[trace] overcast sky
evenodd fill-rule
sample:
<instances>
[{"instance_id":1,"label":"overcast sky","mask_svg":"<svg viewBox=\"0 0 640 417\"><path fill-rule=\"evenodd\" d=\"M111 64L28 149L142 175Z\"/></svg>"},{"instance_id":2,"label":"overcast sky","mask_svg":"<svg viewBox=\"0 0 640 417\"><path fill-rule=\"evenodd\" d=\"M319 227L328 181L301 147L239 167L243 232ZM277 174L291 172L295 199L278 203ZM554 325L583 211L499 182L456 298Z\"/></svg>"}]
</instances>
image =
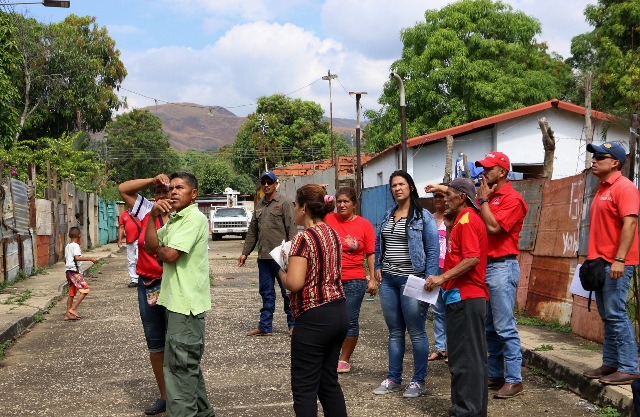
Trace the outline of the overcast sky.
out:
<instances>
[{"instance_id":1,"label":"overcast sky","mask_svg":"<svg viewBox=\"0 0 640 417\"><path fill-rule=\"evenodd\" d=\"M440 8L451 1L439 0L120 0L71 0L71 9L45 8L39 5L16 6L16 10L46 22L59 21L70 13L95 16L99 25L105 26L115 40L128 73L121 92L132 109L165 102L190 102L208 106L223 106L241 117L253 112L257 97L278 93L318 102L329 116L329 83L320 79L330 70L339 77L332 83L333 117L355 118L355 102L347 91L366 91L361 104L366 108L375 109L384 83L388 79L390 64L400 57L402 46L399 37L400 30L424 19L424 10ZM571 37L590 31L583 14L584 7L596 0L507 0L514 8L537 18L542 24L543 31L539 40L547 42L550 50L568 57Z\"/></svg>"}]
</instances>

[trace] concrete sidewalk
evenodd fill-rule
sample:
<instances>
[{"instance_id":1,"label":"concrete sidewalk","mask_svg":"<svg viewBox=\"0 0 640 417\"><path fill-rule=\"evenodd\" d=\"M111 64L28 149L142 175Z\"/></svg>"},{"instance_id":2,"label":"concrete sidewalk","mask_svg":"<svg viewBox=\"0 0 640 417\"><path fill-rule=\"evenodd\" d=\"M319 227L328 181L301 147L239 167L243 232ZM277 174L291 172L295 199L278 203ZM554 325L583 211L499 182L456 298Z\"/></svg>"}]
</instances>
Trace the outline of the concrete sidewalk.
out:
<instances>
[{"instance_id":1,"label":"concrete sidewalk","mask_svg":"<svg viewBox=\"0 0 640 417\"><path fill-rule=\"evenodd\" d=\"M526 366L535 373L545 375L558 382L559 386L568 388L590 402L603 406L609 405L615 407L624 415L631 415L633 410L630 386L604 386L595 381L588 380L581 375L584 370L597 367L601 364L602 347L572 334L566 334L549 331L541 327L527 326L519 326ZM37 321L37 317L47 310L58 300L64 297L63 291L66 283L63 263L58 263L41 274L17 283L0 292L0 343L17 338ZM99 258L109 257L119 250L114 243L86 252L87 255ZM215 308L210 317L213 321L224 313ZM110 285L102 291L114 292L123 290ZM232 283L231 277L215 278ZM263 344L272 344L276 339L263 340ZM106 275L110 267L108 262L103 268ZM26 299L19 304L17 298L22 295ZM235 312L238 308L230 308L227 312ZM122 254L118 253L116 257L122 259ZM214 305L220 301L214 297ZM121 283L125 287L125 277ZM85 262L86 268L91 263ZM370 390L371 386L362 389ZM233 286L232 291L238 291ZM256 343L253 338L250 343Z\"/></svg>"}]
</instances>

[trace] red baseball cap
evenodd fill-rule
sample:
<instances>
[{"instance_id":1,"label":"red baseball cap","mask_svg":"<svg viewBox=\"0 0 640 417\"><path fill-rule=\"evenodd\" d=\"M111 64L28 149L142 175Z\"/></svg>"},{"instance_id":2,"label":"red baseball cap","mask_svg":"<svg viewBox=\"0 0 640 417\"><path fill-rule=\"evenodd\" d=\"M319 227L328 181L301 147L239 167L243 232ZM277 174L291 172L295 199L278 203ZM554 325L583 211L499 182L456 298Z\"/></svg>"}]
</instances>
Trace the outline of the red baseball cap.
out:
<instances>
[{"instance_id":1,"label":"red baseball cap","mask_svg":"<svg viewBox=\"0 0 640 417\"><path fill-rule=\"evenodd\" d=\"M504 153L500 152L491 152L486 155L484 159L475 162L475 166L478 167L490 168L494 166L499 166L503 168L508 171L510 171L510 162L508 157Z\"/></svg>"}]
</instances>

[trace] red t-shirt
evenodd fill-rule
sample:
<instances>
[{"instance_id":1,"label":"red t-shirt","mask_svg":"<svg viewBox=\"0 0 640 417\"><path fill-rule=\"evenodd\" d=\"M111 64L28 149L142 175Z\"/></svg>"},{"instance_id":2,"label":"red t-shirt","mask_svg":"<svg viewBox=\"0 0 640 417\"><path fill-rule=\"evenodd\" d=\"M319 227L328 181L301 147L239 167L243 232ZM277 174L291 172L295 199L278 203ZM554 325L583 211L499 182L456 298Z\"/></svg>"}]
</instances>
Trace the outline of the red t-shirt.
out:
<instances>
[{"instance_id":1,"label":"red t-shirt","mask_svg":"<svg viewBox=\"0 0 640 417\"><path fill-rule=\"evenodd\" d=\"M119 221L119 225L124 225L125 233L126 243L129 244L133 243L142 233L142 228L141 224L139 220L134 218L130 215L128 211L124 211L121 215Z\"/></svg>"},{"instance_id":2,"label":"red t-shirt","mask_svg":"<svg viewBox=\"0 0 640 417\"><path fill-rule=\"evenodd\" d=\"M138 257L136 269L137 274L143 277L148 278L160 279L162 277L163 267L158 262L155 255L150 255L144 251L145 234L141 232L141 236L138 240ZM149 220L149 214L147 213L142 221L142 230L144 231ZM160 230L161 225L158 217L156 220L156 228Z\"/></svg>"},{"instance_id":3,"label":"red t-shirt","mask_svg":"<svg viewBox=\"0 0 640 417\"><path fill-rule=\"evenodd\" d=\"M637 187L619 172L615 172L606 181L601 182L592 203L590 211L590 228L587 259L593 259L601 257L612 263L615 257L620 243L623 217L630 216L638 216L638 211L640 204L640 198ZM636 225L633 242L625 258L625 265L638 265L638 229Z\"/></svg>"},{"instance_id":4,"label":"red t-shirt","mask_svg":"<svg viewBox=\"0 0 640 417\"><path fill-rule=\"evenodd\" d=\"M528 208L525 201L519 192L514 189L509 181L506 184L489 196L489 206L497 222L503 230L501 233L488 235L489 248L488 256L492 258L497 258L509 255L515 255L519 254L518 243L520 233Z\"/></svg>"},{"instance_id":5,"label":"red t-shirt","mask_svg":"<svg viewBox=\"0 0 640 417\"><path fill-rule=\"evenodd\" d=\"M480 258L480 262L465 274L442 284L443 294L443 300L448 304L472 298L482 298L489 299L489 293L485 282L488 246L488 242L486 226L474 208L468 207L459 213L452 228L447 246L447 252L445 257L444 272L448 271L461 262L466 258Z\"/></svg>"},{"instance_id":6,"label":"red t-shirt","mask_svg":"<svg viewBox=\"0 0 640 417\"><path fill-rule=\"evenodd\" d=\"M339 234L342 247L342 280L362 279L366 279L366 275L364 264L367 255L375 253L375 232L373 227L369 221L361 216L357 216L350 221L342 221L337 213L332 212L326 215L324 221Z\"/></svg>"},{"instance_id":7,"label":"red t-shirt","mask_svg":"<svg viewBox=\"0 0 640 417\"><path fill-rule=\"evenodd\" d=\"M344 291L340 277L341 261L340 241L336 232L325 223L308 228L293 237L289 256L299 256L307 259L307 268L304 285L300 291L290 293L290 305L294 318L308 310L339 299L344 297Z\"/></svg>"}]
</instances>

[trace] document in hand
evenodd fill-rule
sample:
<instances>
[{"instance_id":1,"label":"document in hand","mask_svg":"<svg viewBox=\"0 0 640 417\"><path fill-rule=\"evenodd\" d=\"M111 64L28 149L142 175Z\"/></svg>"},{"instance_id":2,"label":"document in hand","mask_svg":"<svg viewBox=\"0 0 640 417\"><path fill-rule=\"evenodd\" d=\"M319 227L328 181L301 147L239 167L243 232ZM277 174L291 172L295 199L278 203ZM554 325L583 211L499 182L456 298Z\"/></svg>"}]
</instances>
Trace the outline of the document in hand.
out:
<instances>
[{"instance_id":1,"label":"document in hand","mask_svg":"<svg viewBox=\"0 0 640 417\"><path fill-rule=\"evenodd\" d=\"M413 275L409 275L404 290L403 295L410 297L435 305L437 300L438 295L440 290L440 286L436 287L430 292L425 290L424 287L425 279Z\"/></svg>"},{"instance_id":2,"label":"document in hand","mask_svg":"<svg viewBox=\"0 0 640 417\"><path fill-rule=\"evenodd\" d=\"M270 252L270 256L277 262L281 269L285 271L287 270L287 266L289 253L291 248L291 241L286 242L283 240L281 245L277 246Z\"/></svg>"}]
</instances>

